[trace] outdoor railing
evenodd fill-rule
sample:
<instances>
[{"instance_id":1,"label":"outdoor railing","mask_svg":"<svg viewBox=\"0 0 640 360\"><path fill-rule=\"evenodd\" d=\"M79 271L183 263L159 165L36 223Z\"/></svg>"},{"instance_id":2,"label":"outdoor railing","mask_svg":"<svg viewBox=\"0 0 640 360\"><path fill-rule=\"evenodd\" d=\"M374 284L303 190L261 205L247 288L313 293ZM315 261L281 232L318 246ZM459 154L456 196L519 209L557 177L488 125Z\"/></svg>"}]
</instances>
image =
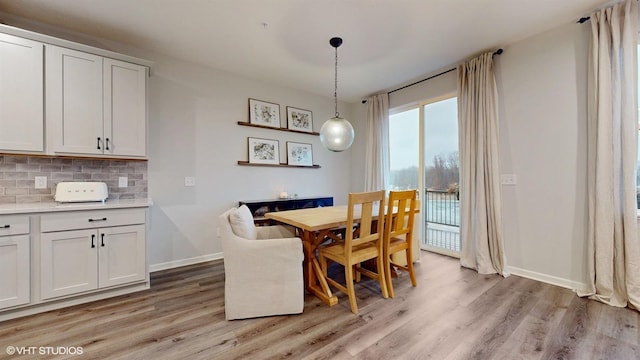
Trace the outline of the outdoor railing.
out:
<instances>
[{"instance_id":1,"label":"outdoor railing","mask_svg":"<svg viewBox=\"0 0 640 360\"><path fill-rule=\"evenodd\" d=\"M460 244L459 229L460 223L458 194L446 191L432 190L425 190L425 217L426 221L425 244L431 249L441 249L435 251L440 251L444 250L447 254L460 252Z\"/></svg>"},{"instance_id":2,"label":"outdoor railing","mask_svg":"<svg viewBox=\"0 0 640 360\"><path fill-rule=\"evenodd\" d=\"M456 226L460 226L459 209L459 202L457 193L451 193L447 191L435 190L426 190L426 202L425 206L426 220L427 222L445 225Z\"/></svg>"}]
</instances>

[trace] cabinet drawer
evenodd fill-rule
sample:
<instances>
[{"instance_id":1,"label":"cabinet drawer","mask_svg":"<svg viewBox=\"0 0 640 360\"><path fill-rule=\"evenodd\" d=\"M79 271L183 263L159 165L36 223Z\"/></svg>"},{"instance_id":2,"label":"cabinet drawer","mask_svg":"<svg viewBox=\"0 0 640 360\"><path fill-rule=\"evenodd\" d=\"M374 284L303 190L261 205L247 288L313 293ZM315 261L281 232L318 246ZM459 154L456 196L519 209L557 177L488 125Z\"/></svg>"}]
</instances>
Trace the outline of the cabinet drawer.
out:
<instances>
[{"instance_id":1,"label":"cabinet drawer","mask_svg":"<svg viewBox=\"0 0 640 360\"><path fill-rule=\"evenodd\" d=\"M0 236L11 235L28 234L30 231L30 217L27 215L9 215L5 216L0 216Z\"/></svg>"},{"instance_id":2,"label":"cabinet drawer","mask_svg":"<svg viewBox=\"0 0 640 360\"><path fill-rule=\"evenodd\" d=\"M146 220L145 209L118 209L116 210L76 211L70 212L46 214L41 217L41 231L46 232L61 231L79 229L85 229L127 225L144 224Z\"/></svg>"}]
</instances>

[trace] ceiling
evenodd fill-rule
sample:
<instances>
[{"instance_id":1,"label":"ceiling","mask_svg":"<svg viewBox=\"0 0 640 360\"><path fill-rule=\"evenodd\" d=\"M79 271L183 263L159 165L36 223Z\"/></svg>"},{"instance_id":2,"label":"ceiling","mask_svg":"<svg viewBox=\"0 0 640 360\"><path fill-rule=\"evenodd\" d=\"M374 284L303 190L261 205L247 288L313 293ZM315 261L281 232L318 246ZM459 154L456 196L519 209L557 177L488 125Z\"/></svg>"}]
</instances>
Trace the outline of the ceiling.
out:
<instances>
[{"instance_id":1,"label":"ceiling","mask_svg":"<svg viewBox=\"0 0 640 360\"><path fill-rule=\"evenodd\" d=\"M438 72L478 53L504 47L520 39L572 22L604 5L602 0L181 0L0 0L0 18L9 24L13 15L69 30L130 45L267 82L327 96L333 96L334 66L334 50L329 44L330 37L341 36L345 41L338 51L338 95L341 100L354 102L372 94L391 90Z\"/></svg>"}]
</instances>

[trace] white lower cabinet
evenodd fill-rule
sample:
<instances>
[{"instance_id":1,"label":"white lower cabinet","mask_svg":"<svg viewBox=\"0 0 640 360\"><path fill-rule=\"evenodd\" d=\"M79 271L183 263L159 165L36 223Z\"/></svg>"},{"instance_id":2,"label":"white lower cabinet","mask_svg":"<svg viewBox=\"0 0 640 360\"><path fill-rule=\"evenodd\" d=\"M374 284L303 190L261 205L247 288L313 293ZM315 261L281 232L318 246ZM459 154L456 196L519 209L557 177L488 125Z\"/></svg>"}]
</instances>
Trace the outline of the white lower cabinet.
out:
<instances>
[{"instance_id":1,"label":"white lower cabinet","mask_svg":"<svg viewBox=\"0 0 640 360\"><path fill-rule=\"evenodd\" d=\"M98 254L96 244L96 230L78 230L53 233L46 233L41 235L41 298L46 299L98 289Z\"/></svg>"},{"instance_id":2,"label":"white lower cabinet","mask_svg":"<svg viewBox=\"0 0 640 360\"><path fill-rule=\"evenodd\" d=\"M147 257L147 242L148 206L116 208L53 211L0 215L0 322L18 317L148 289L150 285Z\"/></svg>"},{"instance_id":3,"label":"white lower cabinet","mask_svg":"<svg viewBox=\"0 0 640 360\"><path fill-rule=\"evenodd\" d=\"M100 229L99 234L100 242L98 264L98 287L101 288L115 286L145 280L146 276L146 255L145 227L141 225Z\"/></svg>"},{"instance_id":4,"label":"white lower cabinet","mask_svg":"<svg viewBox=\"0 0 640 360\"><path fill-rule=\"evenodd\" d=\"M30 219L28 215L13 215L11 216L0 216L0 309L12 307L20 305L28 304L30 300Z\"/></svg>"},{"instance_id":5,"label":"white lower cabinet","mask_svg":"<svg viewBox=\"0 0 640 360\"><path fill-rule=\"evenodd\" d=\"M30 302L30 273L29 269L30 263L30 242L29 235L22 235L12 236L0 236L0 309L27 304Z\"/></svg>"},{"instance_id":6,"label":"white lower cabinet","mask_svg":"<svg viewBox=\"0 0 640 360\"><path fill-rule=\"evenodd\" d=\"M77 214L61 214L43 215L42 220L40 277L41 281L40 293L43 300L93 291L126 284L145 281L147 277L146 252L146 228L144 224L104 227L96 227L99 225L118 224L136 218L138 213L144 215L144 211L111 210L97 213L90 212ZM49 228L57 229L67 222L72 227L84 226L92 228L76 230L43 232Z\"/></svg>"}]
</instances>

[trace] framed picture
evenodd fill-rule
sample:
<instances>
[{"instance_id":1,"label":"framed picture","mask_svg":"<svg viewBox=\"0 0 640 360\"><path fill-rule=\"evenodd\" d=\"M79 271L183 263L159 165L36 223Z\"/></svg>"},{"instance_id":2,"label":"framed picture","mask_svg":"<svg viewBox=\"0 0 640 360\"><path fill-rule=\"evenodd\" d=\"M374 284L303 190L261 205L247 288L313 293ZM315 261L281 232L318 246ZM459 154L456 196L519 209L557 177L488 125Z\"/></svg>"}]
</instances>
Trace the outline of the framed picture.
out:
<instances>
[{"instance_id":1,"label":"framed picture","mask_svg":"<svg viewBox=\"0 0 640 360\"><path fill-rule=\"evenodd\" d=\"M270 164L279 165L279 144L278 140L274 140L248 137L248 143L249 163L260 164Z\"/></svg>"},{"instance_id":2,"label":"framed picture","mask_svg":"<svg viewBox=\"0 0 640 360\"><path fill-rule=\"evenodd\" d=\"M310 111L287 106L287 119L288 129L306 132L313 132L312 116L312 112Z\"/></svg>"},{"instance_id":3,"label":"framed picture","mask_svg":"<svg viewBox=\"0 0 640 360\"><path fill-rule=\"evenodd\" d=\"M313 166L313 162L312 145L307 143L287 142L287 157L288 165L301 166Z\"/></svg>"},{"instance_id":4,"label":"framed picture","mask_svg":"<svg viewBox=\"0 0 640 360\"><path fill-rule=\"evenodd\" d=\"M250 123L253 124L272 127L276 128L280 128L280 108L279 104L271 103L253 99L249 98L249 107Z\"/></svg>"}]
</instances>

